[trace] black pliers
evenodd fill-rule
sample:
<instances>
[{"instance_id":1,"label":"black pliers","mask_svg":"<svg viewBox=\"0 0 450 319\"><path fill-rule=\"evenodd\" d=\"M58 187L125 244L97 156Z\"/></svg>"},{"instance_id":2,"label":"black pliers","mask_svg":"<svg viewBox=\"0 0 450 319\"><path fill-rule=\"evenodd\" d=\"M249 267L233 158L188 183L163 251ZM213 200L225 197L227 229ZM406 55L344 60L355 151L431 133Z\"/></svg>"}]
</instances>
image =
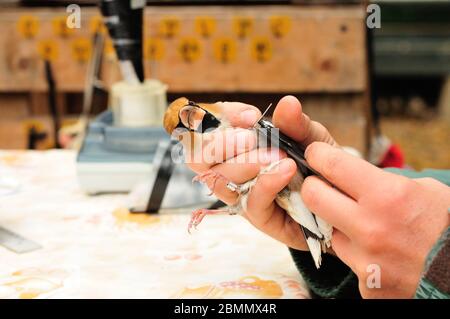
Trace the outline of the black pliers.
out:
<instances>
[{"instance_id":1,"label":"black pliers","mask_svg":"<svg viewBox=\"0 0 450 319\"><path fill-rule=\"evenodd\" d=\"M316 175L322 178L324 178L308 164L305 158L305 147L301 146L284 134L268 120L262 119L255 124L255 129L258 135L258 146L270 146L279 148L286 152L288 156L292 158L296 163L298 168L302 173L305 177L311 175Z\"/></svg>"}]
</instances>

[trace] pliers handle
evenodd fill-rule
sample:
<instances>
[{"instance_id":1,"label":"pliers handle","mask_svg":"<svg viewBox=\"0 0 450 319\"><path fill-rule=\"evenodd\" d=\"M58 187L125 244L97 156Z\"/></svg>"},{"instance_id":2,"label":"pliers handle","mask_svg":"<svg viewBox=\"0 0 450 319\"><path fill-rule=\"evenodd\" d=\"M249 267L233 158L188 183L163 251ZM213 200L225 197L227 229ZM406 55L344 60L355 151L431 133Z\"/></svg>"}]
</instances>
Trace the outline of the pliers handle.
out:
<instances>
[{"instance_id":1,"label":"pliers handle","mask_svg":"<svg viewBox=\"0 0 450 319\"><path fill-rule=\"evenodd\" d=\"M256 124L255 128L258 134L258 144L261 145L261 142L265 142L265 145L279 148L286 152L288 156L292 158L296 162L298 169L302 172L305 177L311 175L317 175L323 179L323 177L308 164L305 158L305 147L301 146L284 134L269 121L264 119L262 119Z\"/></svg>"}]
</instances>

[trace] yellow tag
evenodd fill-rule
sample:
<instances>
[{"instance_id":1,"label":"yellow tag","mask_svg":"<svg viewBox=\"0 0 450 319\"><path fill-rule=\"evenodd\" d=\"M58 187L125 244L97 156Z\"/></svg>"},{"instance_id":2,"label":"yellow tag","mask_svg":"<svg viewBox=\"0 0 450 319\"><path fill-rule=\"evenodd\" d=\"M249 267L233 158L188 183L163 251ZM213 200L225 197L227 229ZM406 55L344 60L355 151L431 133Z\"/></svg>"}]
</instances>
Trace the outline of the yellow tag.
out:
<instances>
[{"instance_id":1,"label":"yellow tag","mask_svg":"<svg viewBox=\"0 0 450 319\"><path fill-rule=\"evenodd\" d=\"M38 52L41 58L45 60L53 61L57 59L58 55L58 47L57 43L53 40L43 40L38 42Z\"/></svg>"},{"instance_id":2,"label":"yellow tag","mask_svg":"<svg viewBox=\"0 0 450 319\"><path fill-rule=\"evenodd\" d=\"M203 37L207 38L209 37L215 32L216 28L216 20L211 17L206 16L202 17L197 17L195 20L195 29L197 33Z\"/></svg>"},{"instance_id":3,"label":"yellow tag","mask_svg":"<svg viewBox=\"0 0 450 319\"><path fill-rule=\"evenodd\" d=\"M164 55L164 44L162 40L157 38L147 38L145 42L145 59L149 60L158 61L162 59Z\"/></svg>"},{"instance_id":4,"label":"yellow tag","mask_svg":"<svg viewBox=\"0 0 450 319\"><path fill-rule=\"evenodd\" d=\"M264 37L257 37L252 40L251 47L252 58L259 62L267 62L272 56L272 45L268 38Z\"/></svg>"},{"instance_id":5,"label":"yellow tag","mask_svg":"<svg viewBox=\"0 0 450 319\"><path fill-rule=\"evenodd\" d=\"M236 35L240 38L245 38L249 36L252 33L253 29L254 22L253 18L247 17L235 17L233 20L233 30Z\"/></svg>"},{"instance_id":6,"label":"yellow tag","mask_svg":"<svg viewBox=\"0 0 450 319\"><path fill-rule=\"evenodd\" d=\"M89 26L90 30L93 34L97 33L97 32L102 34L106 33L106 27L101 17L99 16L94 16L90 19Z\"/></svg>"},{"instance_id":7,"label":"yellow tag","mask_svg":"<svg viewBox=\"0 0 450 319\"><path fill-rule=\"evenodd\" d=\"M26 38L32 38L36 36L38 32L39 28L39 21L37 17L32 16L28 15L24 15L19 18L18 23L18 30L21 35Z\"/></svg>"},{"instance_id":8,"label":"yellow tag","mask_svg":"<svg viewBox=\"0 0 450 319\"><path fill-rule=\"evenodd\" d=\"M269 20L270 28L272 33L275 37L280 38L284 36L290 31L292 23L292 21L291 17L287 16L271 16Z\"/></svg>"},{"instance_id":9,"label":"yellow tag","mask_svg":"<svg viewBox=\"0 0 450 319\"><path fill-rule=\"evenodd\" d=\"M69 28L67 25L67 19L64 15L59 17L55 17L52 21L52 25L53 29L55 35L62 37L67 37L74 33L74 29Z\"/></svg>"},{"instance_id":10,"label":"yellow tag","mask_svg":"<svg viewBox=\"0 0 450 319\"><path fill-rule=\"evenodd\" d=\"M192 62L197 61L201 54L201 49L200 42L198 39L191 37L187 37L182 39L181 40L178 49L180 55L185 62Z\"/></svg>"},{"instance_id":11,"label":"yellow tag","mask_svg":"<svg viewBox=\"0 0 450 319\"><path fill-rule=\"evenodd\" d=\"M181 24L179 19L175 17L168 17L164 18L160 21L159 32L161 36L168 38L172 38L176 36L179 32L180 28L180 24Z\"/></svg>"},{"instance_id":12,"label":"yellow tag","mask_svg":"<svg viewBox=\"0 0 450 319\"><path fill-rule=\"evenodd\" d=\"M73 58L79 62L87 62L89 59L91 55L92 45L90 40L86 38L81 38L74 40L72 43L71 49Z\"/></svg>"},{"instance_id":13,"label":"yellow tag","mask_svg":"<svg viewBox=\"0 0 450 319\"><path fill-rule=\"evenodd\" d=\"M218 62L227 63L233 62L236 58L237 48L236 42L234 39L230 38L220 38L214 41L214 55Z\"/></svg>"}]
</instances>

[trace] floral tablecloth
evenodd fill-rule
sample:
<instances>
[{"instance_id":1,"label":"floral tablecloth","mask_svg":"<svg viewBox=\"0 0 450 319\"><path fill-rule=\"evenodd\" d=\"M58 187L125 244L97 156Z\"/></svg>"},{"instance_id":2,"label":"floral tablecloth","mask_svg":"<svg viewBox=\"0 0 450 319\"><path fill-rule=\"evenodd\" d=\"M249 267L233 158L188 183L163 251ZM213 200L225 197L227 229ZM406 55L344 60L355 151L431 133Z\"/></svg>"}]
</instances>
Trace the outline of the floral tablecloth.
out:
<instances>
[{"instance_id":1,"label":"floral tablecloth","mask_svg":"<svg viewBox=\"0 0 450 319\"><path fill-rule=\"evenodd\" d=\"M190 213L165 213L157 215L130 215L126 208L130 195L86 196L76 182L75 152L54 150L44 152L25 151L21 152L0 151L0 176L7 186L0 187L0 225L40 244L42 249L23 254L17 254L0 246L0 298L308 298L308 292L290 257L286 247L259 232L240 216L209 216L191 236L186 231Z\"/></svg>"}]
</instances>

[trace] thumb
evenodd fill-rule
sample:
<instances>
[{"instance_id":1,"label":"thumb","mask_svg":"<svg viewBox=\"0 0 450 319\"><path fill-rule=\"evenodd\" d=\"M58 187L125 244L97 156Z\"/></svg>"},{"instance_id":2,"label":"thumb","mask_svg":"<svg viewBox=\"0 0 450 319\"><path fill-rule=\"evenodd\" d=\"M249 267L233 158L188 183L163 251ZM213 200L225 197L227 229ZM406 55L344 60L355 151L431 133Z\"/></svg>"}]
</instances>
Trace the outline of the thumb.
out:
<instances>
[{"instance_id":1,"label":"thumb","mask_svg":"<svg viewBox=\"0 0 450 319\"><path fill-rule=\"evenodd\" d=\"M307 115L302 112L302 106L299 100L293 96L285 96L278 103L273 115L273 119L274 125L280 129L285 134L297 141L306 146L315 141L327 143L334 146L338 145L326 128L318 122L311 120Z\"/></svg>"}]
</instances>

